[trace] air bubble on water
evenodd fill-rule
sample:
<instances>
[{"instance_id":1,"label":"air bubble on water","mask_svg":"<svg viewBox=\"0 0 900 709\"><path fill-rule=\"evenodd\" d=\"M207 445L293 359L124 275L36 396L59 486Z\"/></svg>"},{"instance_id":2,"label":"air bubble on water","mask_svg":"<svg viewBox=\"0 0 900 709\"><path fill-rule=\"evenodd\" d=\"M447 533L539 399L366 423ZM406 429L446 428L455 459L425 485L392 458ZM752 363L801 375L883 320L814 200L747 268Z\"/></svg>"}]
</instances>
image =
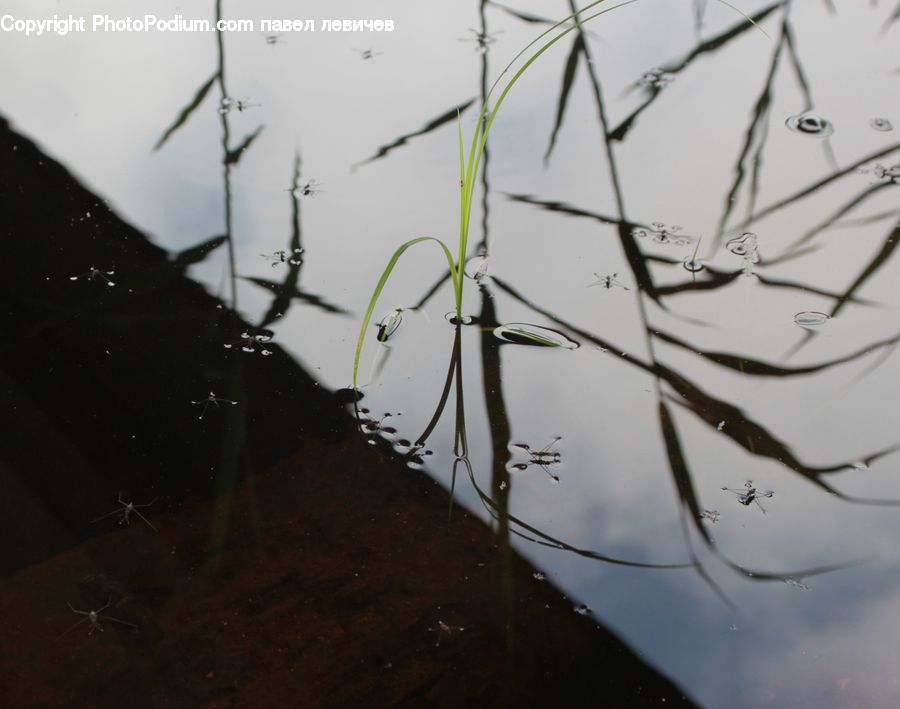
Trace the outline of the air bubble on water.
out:
<instances>
[{"instance_id":1,"label":"air bubble on water","mask_svg":"<svg viewBox=\"0 0 900 709\"><path fill-rule=\"evenodd\" d=\"M805 328L811 328L820 326L829 320L830 316L824 313L816 311L804 311L794 315L794 322L798 325Z\"/></svg>"},{"instance_id":2,"label":"air bubble on water","mask_svg":"<svg viewBox=\"0 0 900 709\"><path fill-rule=\"evenodd\" d=\"M728 251L742 258L742 269L745 276L753 276L753 265L759 263L760 259L758 247L758 239L757 235L751 232L745 232L740 235L731 239L725 244Z\"/></svg>"},{"instance_id":3,"label":"air bubble on water","mask_svg":"<svg viewBox=\"0 0 900 709\"><path fill-rule=\"evenodd\" d=\"M475 280L478 284L486 277L489 264L489 258L486 256L478 256L473 258L466 264L465 275L469 278Z\"/></svg>"},{"instance_id":4,"label":"air bubble on water","mask_svg":"<svg viewBox=\"0 0 900 709\"><path fill-rule=\"evenodd\" d=\"M726 243L726 247L731 253L741 256L745 256L753 258L756 253L756 261L758 261L757 245L758 241L756 234L749 232L744 232L739 236L732 238Z\"/></svg>"},{"instance_id":5,"label":"air bubble on water","mask_svg":"<svg viewBox=\"0 0 900 709\"><path fill-rule=\"evenodd\" d=\"M455 311L450 311L444 316L447 321L454 325L460 324L463 325L468 325L474 323L474 317L467 315L463 315L461 319Z\"/></svg>"},{"instance_id":6,"label":"air bubble on water","mask_svg":"<svg viewBox=\"0 0 900 709\"><path fill-rule=\"evenodd\" d=\"M784 580L785 584L797 590L807 591L811 588L800 580L793 577L789 577Z\"/></svg>"},{"instance_id":7,"label":"air bubble on water","mask_svg":"<svg viewBox=\"0 0 900 709\"><path fill-rule=\"evenodd\" d=\"M786 121L787 127L794 131L807 135L818 137L825 137L833 133L833 126L828 120L816 114L809 112L808 112L789 117Z\"/></svg>"},{"instance_id":8,"label":"air bubble on water","mask_svg":"<svg viewBox=\"0 0 900 709\"><path fill-rule=\"evenodd\" d=\"M691 257L686 257L683 261L683 268L688 271L692 273L696 273L702 271L704 268L704 264L702 260Z\"/></svg>"},{"instance_id":9,"label":"air bubble on water","mask_svg":"<svg viewBox=\"0 0 900 709\"><path fill-rule=\"evenodd\" d=\"M869 125L874 129L878 131L885 132L893 130L893 126L890 120L886 118L881 117L877 117L870 120Z\"/></svg>"}]
</instances>

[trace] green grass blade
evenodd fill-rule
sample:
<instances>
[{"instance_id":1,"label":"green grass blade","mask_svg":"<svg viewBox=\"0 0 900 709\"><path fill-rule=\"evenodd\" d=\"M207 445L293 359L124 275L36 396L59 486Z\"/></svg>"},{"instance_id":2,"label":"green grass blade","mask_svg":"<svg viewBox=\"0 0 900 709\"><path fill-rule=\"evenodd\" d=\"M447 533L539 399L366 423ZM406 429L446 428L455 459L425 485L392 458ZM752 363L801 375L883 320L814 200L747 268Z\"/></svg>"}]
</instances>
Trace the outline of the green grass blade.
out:
<instances>
[{"instance_id":1,"label":"green grass blade","mask_svg":"<svg viewBox=\"0 0 900 709\"><path fill-rule=\"evenodd\" d=\"M540 346L549 347L560 347L558 342L547 337L520 329L514 328L508 328L505 333L514 338Z\"/></svg>"},{"instance_id":2,"label":"green grass blade","mask_svg":"<svg viewBox=\"0 0 900 709\"><path fill-rule=\"evenodd\" d=\"M354 360L353 373L353 389L358 390L357 381L359 364L366 333L379 297L400 257L407 249L416 244L427 241L434 241L440 246L446 256L451 273L451 277L455 290L460 290L459 273L455 265L452 254L444 242L434 237L423 236L413 239L404 243L394 252L378 282L371 298L364 317L359 336Z\"/></svg>"},{"instance_id":3,"label":"green grass blade","mask_svg":"<svg viewBox=\"0 0 900 709\"><path fill-rule=\"evenodd\" d=\"M595 0L576 12L571 14L557 22L536 37L513 57L500 73L492 84L483 102L479 116L478 125L483 126L483 121L488 104L488 101L503 77L528 50L549 34L568 21L575 18L579 15L604 2L606 0ZM476 132L470 150L468 168L472 167L479 136ZM575 27L569 29L565 32L569 31Z\"/></svg>"},{"instance_id":4,"label":"green grass blade","mask_svg":"<svg viewBox=\"0 0 900 709\"><path fill-rule=\"evenodd\" d=\"M577 12L569 15L553 25L540 34L514 56L512 60L508 63L493 82L484 99L478 117L468 156L466 177L463 179L467 195L465 199L466 209L460 228L459 258L460 264L464 262L467 243L469 220L477 170L472 168L476 165L475 155L480 143L482 152L484 141L482 137L485 125L485 115L490 97L502 78L517 61L522 56L533 46L568 20L601 3L606 0L596 0Z\"/></svg>"},{"instance_id":5,"label":"green grass blade","mask_svg":"<svg viewBox=\"0 0 900 709\"><path fill-rule=\"evenodd\" d=\"M506 97L512 88L525 72L539 57L570 32L576 29L577 25L572 25L561 32L540 47L517 71L504 88L489 116L475 156L474 166L470 165L470 170L477 175L486 142L496 116ZM627 0L619 4L599 11L579 20L579 24L586 23L599 16L633 3L638 0ZM598 4L604 0L600 0L587 6L570 18L581 13L585 10Z\"/></svg>"},{"instance_id":6,"label":"green grass blade","mask_svg":"<svg viewBox=\"0 0 900 709\"><path fill-rule=\"evenodd\" d=\"M637 1L628 0L617 5L601 10L581 19L577 18L587 11L599 5L606 0L596 0L576 12L569 15L539 35L515 55L493 83L482 105L479 115L478 126L470 147L465 183L467 194L466 199L467 209L461 231L459 248L462 261L467 247L468 227L475 187L475 180L481 161L488 136L498 111L510 90L530 66L547 50L581 24L588 22L601 15ZM504 88L496 104L488 115L486 124L484 119L490 97L502 78L519 59L532 47L542 39L568 21L574 19L578 23L568 27L546 42L520 67Z\"/></svg>"},{"instance_id":7,"label":"green grass blade","mask_svg":"<svg viewBox=\"0 0 900 709\"><path fill-rule=\"evenodd\" d=\"M460 231L459 238L460 244L463 240L463 225L467 221L466 216L469 211L469 206L467 198L468 192L465 182L466 177L465 172L465 147L461 119L461 114L458 114L458 135L460 170ZM461 318L462 314L461 310L462 306L462 276L465 266L465 253L461 253L458 267L460 274L459 289L455 288L455 301L457 312L457 316Z\"/></svg>"},{"instance_id":8,"label":"green grass blade","mask_svg":"<svg viewBox=\"0 0 900 709\"><path fill-rule=\"evenodd\" d=\"M718 0L718 2L722 3L742 16L752 25L765 35L767 38L771 39L770 35L756 22L748 15L732 4L726 0Z\"/></svg>"}]
</instances>

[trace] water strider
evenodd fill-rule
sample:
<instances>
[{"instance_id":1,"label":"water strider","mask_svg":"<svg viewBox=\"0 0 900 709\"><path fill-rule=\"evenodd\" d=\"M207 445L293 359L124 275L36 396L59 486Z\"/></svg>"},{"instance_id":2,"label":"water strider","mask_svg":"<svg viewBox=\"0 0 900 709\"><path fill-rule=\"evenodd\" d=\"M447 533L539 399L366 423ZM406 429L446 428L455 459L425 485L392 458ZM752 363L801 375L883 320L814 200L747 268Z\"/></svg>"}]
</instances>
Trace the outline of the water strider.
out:
<instances>
[{"instance_id":1,"label":"water strider","mask_svg":"<svg viewBox=\"0 0 900 709\"><path fill-rule=\"evenodd\" d=\"M561 464L561 452L552 449L555 445L562 437L557 435L545 446L537 450L531 448L529 444L525 443L521 443L511 444L515 447L526 451L529 457L528 463L513 463L510 467L515 470L523 471L532 466L540 467L551 479L555 484L560 482L559 476L552 472L550 468Z\"/></svg>"},{"instance_id":2,"label":"water strider","mask_svg":"<svg viewBox=\"0 0 900 709\"><path fill-rule=\"evenodd\" d=\"M770 498L774 496L774 490L759 491L749 479L745 484L743 489L734 489L723 487L721 489L736 495L739 503L745 506L749 506L755 503L762 511L765 515L766 511L758 499L761 497Z\"/></svg>"},{"instance_id":3,"label":"water strider","mask_svg":"<svg viewBox=\"0 0 900 709\"><path fill-rule=\"evenodd\" d=\"M260 254L261 257L266 259L271 262L271 267L276 267L282 264L288 263L292 265L299 265L303 262L302 258L303 248L296 248L291 251L277 250L270 254Z\"/></svg>"},{"instance_id":4,"label":"water strider","mask_svg":"<svg viewBox=\"0 0 900 709\"><path fill-rule=\"evenodd\" d=\"M272 355L272 351L267 348L266 343L270 342L273 337L269 334L260 332L260 333L251 334L248 330L239 335L241 339L234 343L227 343L223 345L227 349L231 349L237 346L243 351L249 353L254 353L258 351L264 356Z\"/></svg>"},{"instance_id":5,"label":"water strider","mask_svg":"<svg viewBox=\"0 0 900 709\"><path fill-rule=\"evenodd\" d=\"M108 276L114 275L115 271L103 271L93 266L91 266L87 272L70 277L69 280L74 281L83 279L105 283L106 285L111 287L116 285Z\"/></svg>"},{"instance_id":6,"label":"water strider","mask_svg":"<svg viewBox=\"0 0 900 709\"><path fill-rule=\"evenodd\" d=\"M610 275L602 276L596 272L594 274L598 279L598 280L588 285L588 287L601 286L606 289L610 289L616 287L626 290L630 290L627 286L617 279L618 273L614 273Z\"/></svg>"}]
</instances>

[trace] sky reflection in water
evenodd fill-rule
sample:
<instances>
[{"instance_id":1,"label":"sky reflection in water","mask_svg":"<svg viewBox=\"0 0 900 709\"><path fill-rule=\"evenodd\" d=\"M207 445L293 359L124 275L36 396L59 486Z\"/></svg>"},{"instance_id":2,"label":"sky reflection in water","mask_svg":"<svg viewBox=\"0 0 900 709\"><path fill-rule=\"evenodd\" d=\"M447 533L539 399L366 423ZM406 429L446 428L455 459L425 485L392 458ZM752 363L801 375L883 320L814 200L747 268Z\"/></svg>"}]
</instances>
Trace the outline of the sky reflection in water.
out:
<instances>
[{"instance_id":1,"label":"sky reflection in water","mask_svg":"<svg viewBox=\"0 0 900 709\"><path fill-rule=\"evenodd\" d=\"M418 311L413 310L443 274L435 254L409 252L376 311L404 310L402 321L382 345L373 326L361 368L369 410L392 413L390 437L415 442L437 407L453 352L463 391L468 466L455 466L457 503L509 524L513 543L571 595L573 610L584 605L702 704L713 706L896 704L900 696L894 680L900 587L895 540L900 532L897 407L897 185L890 171L900 160L899 122L897 32L888 2L743 2L739 7L758 19L768 38L716 3L709 3L699 23L695 3L637 3L564 40L516 86L492 133L484 185L488 213L474 215L471 236L491 254L479 286L468 281L465 312L479 318L457 342L443 317L453 300L446 280ZM478 3L444 3L426 10L388 1L379 6L398 26L390 36L302 35L272 44L260 33L224 37L225 66L232 93L223 104L213 87L193 114L153 151L176 115L216 69L217 49L211 36L174 35L161 57L157 38L126 35L4 40L3 114L164 247L178 252L223 230L220 123L226 113L233 144L247 148L231 155L232 225L238 308L334 389L349 385L357 323L384 262L399 243L422 233L451 238L456 228L458 188L454 118L458 106L470 134L485 72L490 79L541 28L493 5L480 18ZM427 440L426 469L449 488L460 439L454 395ZM555 329L580 345L578 350L491 344L493 320ZM227 255L221 248L190 271L214 293L230 296ZM518 12L562 17L569 5L521 2ZM265 2L253 7L254 17L293 16L290 3ZM773 497L747 503L722 488L741 490L747 481ZM56 4L13 2L10 12L53 13ZM371 15L369 3L342 6L347 17ZM329 17L329 4L309 2L308 17ZM138 14L139 3L121 3L120 12ZM598 123L597 82L606 124ZM495 442L498 420L510 437Z\"/></svg>"}]
</instances>

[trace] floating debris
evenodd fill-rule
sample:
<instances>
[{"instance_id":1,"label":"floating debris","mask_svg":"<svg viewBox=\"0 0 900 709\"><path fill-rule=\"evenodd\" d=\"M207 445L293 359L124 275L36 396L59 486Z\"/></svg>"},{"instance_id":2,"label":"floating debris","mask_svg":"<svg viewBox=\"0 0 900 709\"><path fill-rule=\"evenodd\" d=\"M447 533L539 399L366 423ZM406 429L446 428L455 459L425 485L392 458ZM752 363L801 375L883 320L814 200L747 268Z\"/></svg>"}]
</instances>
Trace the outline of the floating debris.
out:
<instances>
[{"instance_id":1,"label":"floating debris","mask_svg":"<svg viewBox=\"0 0 900 709\"><path fill-rule=\"evenodd\" d=\"M525 450L529 457L528 463L522 463L512 464L509 468L519 471L523 471L533 465L540 467L551 479L557 485L560 481L559 477L549 470L550 467L561 464L561 452L552 450L553 446L561 439L561 436L556 436L545 446L538 450L533 450L529 444L523 443L512 444L514 448L519 448Z\"/></svg>"},{"instance_id":2,"label":"floating debris","mask_svg":"<svg viewBox=\"0 0 900 709\"><path fill-rule=\"evenodd\" d=\"M721 514L716 510L712 510L706 509L699 517L700 519L704 519L708 520L712 523L716 523L719 521Z\"/></svg>"},{"instance_id":3,"label":"floating debris","mask_svg":"<svg viewBox=\"0 0 900 709\"><path fill-rule=\"evenodd\" d=\"M505 491L506 490L508 486L506 482L507 481L501 481L499 487L499 488L501 491Z\"/></svg>"},{"instance_id":4,"label":"floating debris","mask_svg":"<svg viewBox=\"0 0 900 709\"><path fill-rule=\"evenodd\" d=\"M726 242L726 247L728 251L742 258L742 269L745 276L753 276L753 265L759 263L760 259L757 235L751 232L745 232L738 236L733 238Z\"/></svg>"},{"instance_id":5,"label":"floating debris","mask_svg":"<svg viewBox=\"0 0 900 709\"><path fill-rule=\"evenodd\" d=\"M82 279L104 282L107 286L112 287L116 285L108 276L114 275L115 271L103 271L92 266L91 266L87 272L70 277L69 280L74 281Z\"/></svg>"},{"instance_id":6,"label":"floating debris","mask_svg":"<svg viewBox=\"0 0 900 709\"><path fill-rule=\"evenodd\" d=\"M804 311L794 315L794 322L798 325L805 328L814 328L820 326L829 320L830 316L825 313L814 311Z\"/></svg>"},{"instance_id":7,"label":"floating debris","mask_svg":"<svg viewBox=\"0 0 900 709\"><path fill-rule=\"evenodd\" d=\"M825 137L833 134L833 127L830 121L816 114L809 112L808 112L789 117L786 121L787 127L794 131L807 135L818 137Z\"/></svg>"},{"instance_id":8,"label":"floating debris","mask_svg":"<svg viewBox=\"0 0 900 709\"><path fill-rule=\"evenodd\" d=\"M590 609L587 605L581 604L574 608L575 613L585 616L590 614Z\"/></svg>"},{"instance_id":9,"label":"floating debris","mask_svg":"<svg viewBox=\"0 0 900 709\"><path fill-rule=\"evenodd\" d=\"M641 86L648 88L661 88L671 83L674 79L673 75L660 68L654 68L642 74L637 83Z\"/></svg>"},{"instance_id":10,"label":"floating debris","mask_svg":"<svg viewBox=\"0 0 900 709\"><path fill-rule=\"evenodd\" d=\"M716 428L717 431L722 431L724 428L726 423L724 420L719 422Z\"/></svg>"},{"instance_id":11,"label":"floating debris","mask_svg":"<svg viewBox=\"0 0 900 709\"><path fill-rule=\"evenodd\" d=\"M198 417L201 421L204 417L210 404L216 405L216 408L220 408L219 403L220 402L228 403L232 405L237 405L238 401L229 400L218 397L212 392L210 392L207 398L196 401L190 401L194 405L203 404L203 408L199 417Z\"/></svg>"},{"instance_id":12,"label":"floating debris","mask_svg":"<svg viewBox=\"0 0 900 709\"><path fill-rule=\"evenodd\" d=\"M617 280L617 272L610 275L602 276L598 273L594 271L594 275L598 278L598 280L588 285L588 287L598 286L598 285L608 289L615 287L621 288L625 290L631 290L625 285Z\"/></svg>"},{"instance_id":13,"label":"floating debris","mask_svg":"<svg viewBox=\"0 0 900 709\"><path fill-rule=\"evenodd\" d=\"M429 449L424 449L424 443L417 443L411 447L407 455L407 466L414 468L422 467L425 463L425 457L433 455L433 451Z\"/></svg>"},{"instance_id":14,"label":"floating debris","mask_svg":"<svg viewBox=\"0 0 900 709\"><path fill-rule=\"evenodd\" d=\"M665 245L684 246L692 243L694 239L692 237L679 233L683 227L676 225L669 226L659 221L651 223L650 228L638 227L634 227L631 231L631 236L638 238L646 238L650 235L655 243Z\"/></svg>"},{"instance_id":15,"label":"floating debris","mask_svg":"<svg viewBox=\"0 0 900 709\"><path fill-rule=\"evenodd\" d=\"M884 132L888 132L893 130L893 126L890 120L886 118L881 117L877 117L869 120L869 125L874 129L878 131Z\"/></svg>"},{"instance_id":16,"label":"floating debris","mask_svg":"<svg viewBox=\"0 0 900 709\"><path fill-rule=\"evenodd\" d=\"M859 470L869 470L870 466L866 462L862 461L856 461L851 464L854 469Z\"/></svg>"},{"instance_id":17,"label":"floating debris","mask_svg":"<svg viewBox=\"0 0 900 709\"><path fill-rule=\"evenodd\" d=\"M799 579L792 577L787 577L784 581L786 585L787 585L797 590L806 591L810 590L810 587Z\"/></svg>"},{"instance_id":18,"label":"floating debris","mask_svg":"<svg viewBox=\"0 0 900 709\"><path fill-rule=\"evenodd\" d=\"M745 506L755 503L762 511L765 515L766 511L759 501L758 497L763 497L770 498L774 496L774 491L768 490L763 492L756 489L753 485L752 481L748 480L745 484L743 489L732 489L725 487L720 488L724 491L727 491L737 495L739 503Z\"/></svg>"},{"instance_id":19,"label":"floating debris","mask_svg":"<svg viewBox=\"0 0 900 709\"><path fill-rule=\"evenodd\" d=\"M577 349L579 344L562 333L551 329L524 323L513 323L496 327L493 332L496 337L509 343L545 347L554 347L568 349Z\"/></svg>"},{"instance_id":20,"label":"floating debris","mask_svg":"<svg viewBox=\"0 0 900 709\"><path fill-rule=\"evenodd\" d=\"M296 248L291 251L278 250L269 255L265 254L260 254L260 256L270 261L273 268L285 263L293 265L299 265L303 263L302 258L303 248Z\"/></svg>"},{"instance_id":21,"label":"floating debris","mask_svg":"<svg viewBox=\"0 0 900 709\"><path fill-rule=\"evenodd\" d=\"M758 240L756 235L751 232L743 232L740 236L730 239L726 244L726 248L733 254L746 257L753 259L754 264L759 261L758 250Z\"/></svg>"},{"instance_id":22,"label":"floating debris","mask_svg":"<svg viewBox=\"0 0 900 709\"><path fill-rule=\"evenodd\" d=\"M376 325L378 329L377 336L377 340L383 343L388 341L393 335L399 327L402 321L402 316L403 308L395 307L391 312L384 316Z\"/></svg>"},{"instance_id":23,"label":"floating debris","mask_svg":"<svg viewBox=\"0 0 900 709\"><path fill-rule=\"evenodd\" d=\"M540 581L544 581L546 578L545 574L544 574L540 572L534 572L532 577L536 580Z\"/></svg>"},{"instance_id":24,"label":"floating debris","mask_svg":"<svg viewBox=\"0 0 900 709\"><path fill-rule=\"evenodd\" d=\"M229 343L224 345L225 348L230 349L240 344L240 349L245 352L252 353L256 352L258 347L259 352L264 356L268 356L273 353L265 347L264 343L268 342L272 339L270 335L261 333L252 335L248 331L241 334L241 340L235 343Z\"/></svg>"},{"instance_id":25,"label":"floating debris","mask_svg":"<svg viewBox=\"0 0 900 709\"><path fill-rule=\"evenodd\" d=\"M385 425L385 421L390 418L400 416L400 413L393 414L389 412L385 412L380 419L376 419L368 408L360 408L358 415L358 419L360 426L360 430L366 435L370 437L370 443L374 443L371 437L379 433L388 436L393 436L397 434L397 430L394 426ZM431 451L426 453L430 455Z\"/></svg>"},{"instance_id":26,"label":"floating debris","mask_svg":"<svg viewBox=\"0 0 900 709\"><path fill-rule=\"evenodd\" d=\"M489 256L478 256L472 259L466 264L465 275L474 280L479 286L487 275L489 264Z\"/></svg>"}]
</instances>

